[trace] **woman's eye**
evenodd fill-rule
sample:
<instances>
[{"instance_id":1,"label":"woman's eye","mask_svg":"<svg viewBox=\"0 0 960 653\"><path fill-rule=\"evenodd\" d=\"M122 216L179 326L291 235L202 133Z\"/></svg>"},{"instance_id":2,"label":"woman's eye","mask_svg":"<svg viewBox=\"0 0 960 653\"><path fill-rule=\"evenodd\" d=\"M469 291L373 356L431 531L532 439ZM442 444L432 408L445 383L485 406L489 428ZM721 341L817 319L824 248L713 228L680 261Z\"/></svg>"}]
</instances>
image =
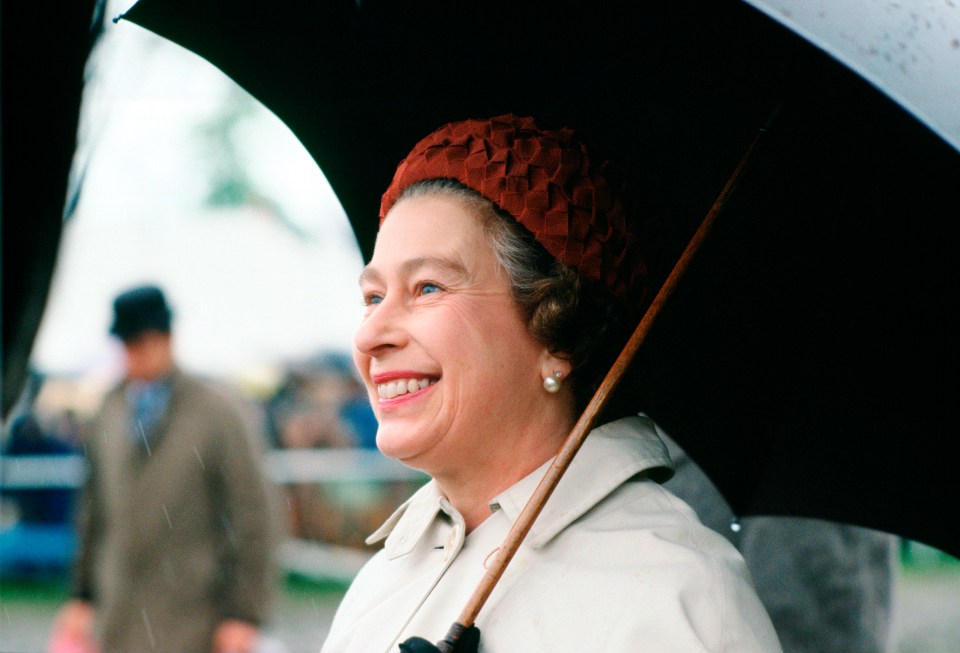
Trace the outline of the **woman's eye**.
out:
<instances>
[{"instance_id":1,"label":"woman's eye","mask_svg":"<svg viewBox=\"0 0 960 653\"><path fill-rule=\"evenodd\" d=\"M365 294L364 297L364 305L369 306L376 305L382 302L383 299L382 296L374 294Z\"/></svg>"},{"instance_id":2,"label":"woman's eye","mask_svg":"<svg viewBox=\"0 0 960 653\"><path fill-rule=\"evenodd\" d=\"M442 290L438 285L427 282L424 283L420 284L420 294L424 295L439 292Z\"/></svg>"}]
</instances>

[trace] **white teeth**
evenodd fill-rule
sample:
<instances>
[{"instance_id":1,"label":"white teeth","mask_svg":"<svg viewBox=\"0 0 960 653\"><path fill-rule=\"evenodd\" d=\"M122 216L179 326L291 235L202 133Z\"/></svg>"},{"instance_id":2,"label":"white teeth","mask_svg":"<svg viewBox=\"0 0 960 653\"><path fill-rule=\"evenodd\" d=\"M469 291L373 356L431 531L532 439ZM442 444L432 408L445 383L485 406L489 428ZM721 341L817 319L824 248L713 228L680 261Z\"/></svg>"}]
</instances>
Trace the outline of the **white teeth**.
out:
<instances>
[{"instance_id":1,"label":"white teeth","mask_svg":"<svg viewBox=\"0 0 960 653\"><path fill-rule=\"evenodd\" d=\"M397 396L409 393L414 393L431 385L432 381L427 378L416 379L415 377L410 379L402 379L378 385L377 387L378 395L381 399L391 399Z\"/></svg>"}]
</instances>

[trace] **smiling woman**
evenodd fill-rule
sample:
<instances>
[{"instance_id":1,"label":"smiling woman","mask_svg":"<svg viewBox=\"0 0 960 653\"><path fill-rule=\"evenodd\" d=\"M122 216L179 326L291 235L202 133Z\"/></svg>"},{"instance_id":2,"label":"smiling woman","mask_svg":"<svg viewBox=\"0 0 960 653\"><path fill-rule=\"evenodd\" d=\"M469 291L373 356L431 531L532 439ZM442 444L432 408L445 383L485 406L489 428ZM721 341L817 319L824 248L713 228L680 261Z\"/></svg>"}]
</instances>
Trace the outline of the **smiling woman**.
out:
<instances>
[{"instance_id":1,"label":"smiling woman","mask_svg":"<svg viewBox=\"0 0 960 653\"><path fill-rule=\"evenodd\" d=\"M607 422L592 431L476 620L435 646L422 636L439 636L453 623L576 421L578 414L626 339L624 331L652 282L651 263L656 246L648 215L627 212L631 196L611 165L595 160L571 129L541 129L531 118L506 115L448 124L423 139L400 165L381 203L381 225L372 257L359 279L367 310L354 338L354 357L379 420L377 446L386 454L428 474L433 478L366 541L384 545L356 578L338 610L323 652L409 651L634 651L641 637L659 651L710 651L779 652L778 637L750 583L743 559L727 541L703 525L689 507L659 484L674 472L656 424L643 414Z\"/></svg>"}]
</instances>

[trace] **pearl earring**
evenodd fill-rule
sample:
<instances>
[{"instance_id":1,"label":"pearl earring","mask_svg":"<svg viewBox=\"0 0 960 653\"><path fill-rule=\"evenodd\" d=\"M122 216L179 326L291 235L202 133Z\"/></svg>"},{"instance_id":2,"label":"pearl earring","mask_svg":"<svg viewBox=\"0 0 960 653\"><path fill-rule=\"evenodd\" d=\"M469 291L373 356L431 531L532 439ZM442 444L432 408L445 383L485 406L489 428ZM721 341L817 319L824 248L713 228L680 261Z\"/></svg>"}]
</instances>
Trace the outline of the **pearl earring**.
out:
<instances>
[{"instance_id":1,"label":"pearl earring","mask_svg":"<svg viewBox=\"0 0 960 653\"><path fill-rule=\"evenodd\" d=\"M556 370L552 376L545 377L543 381L543 388L549 393L554 394L558 392L561 386L561 381L559 380L562 375L561 371Z\"/></svg>"}]
</instances>

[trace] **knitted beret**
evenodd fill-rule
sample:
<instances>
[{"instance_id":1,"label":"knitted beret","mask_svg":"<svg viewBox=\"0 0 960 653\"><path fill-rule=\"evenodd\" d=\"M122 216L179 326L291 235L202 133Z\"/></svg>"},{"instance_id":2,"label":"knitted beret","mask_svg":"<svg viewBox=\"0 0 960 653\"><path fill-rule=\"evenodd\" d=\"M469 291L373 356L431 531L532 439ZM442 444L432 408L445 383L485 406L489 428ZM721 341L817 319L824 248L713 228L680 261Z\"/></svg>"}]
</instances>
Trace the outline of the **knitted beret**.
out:
<instances>
[{"instance_id":1,"label":"knitted beret","mask_svg":"<svg viewBox=\"0 0 960 653\"><path fill-rule=\"evenodd\" d=\"M398 166L391 184L381 198L380 224L406 188L417 182L434 178L453 179L476 191L514 218L554 257L620 297L629 294L647 278L647 267L634 246L638 236L629 229L623 203L623 184L615 181L608 162L591 162L587 148L571 128L545 130L538 128L533 118L507 114L484 120L471 119L447 124L421 140Z\"/></svg>"}]
</instances>

